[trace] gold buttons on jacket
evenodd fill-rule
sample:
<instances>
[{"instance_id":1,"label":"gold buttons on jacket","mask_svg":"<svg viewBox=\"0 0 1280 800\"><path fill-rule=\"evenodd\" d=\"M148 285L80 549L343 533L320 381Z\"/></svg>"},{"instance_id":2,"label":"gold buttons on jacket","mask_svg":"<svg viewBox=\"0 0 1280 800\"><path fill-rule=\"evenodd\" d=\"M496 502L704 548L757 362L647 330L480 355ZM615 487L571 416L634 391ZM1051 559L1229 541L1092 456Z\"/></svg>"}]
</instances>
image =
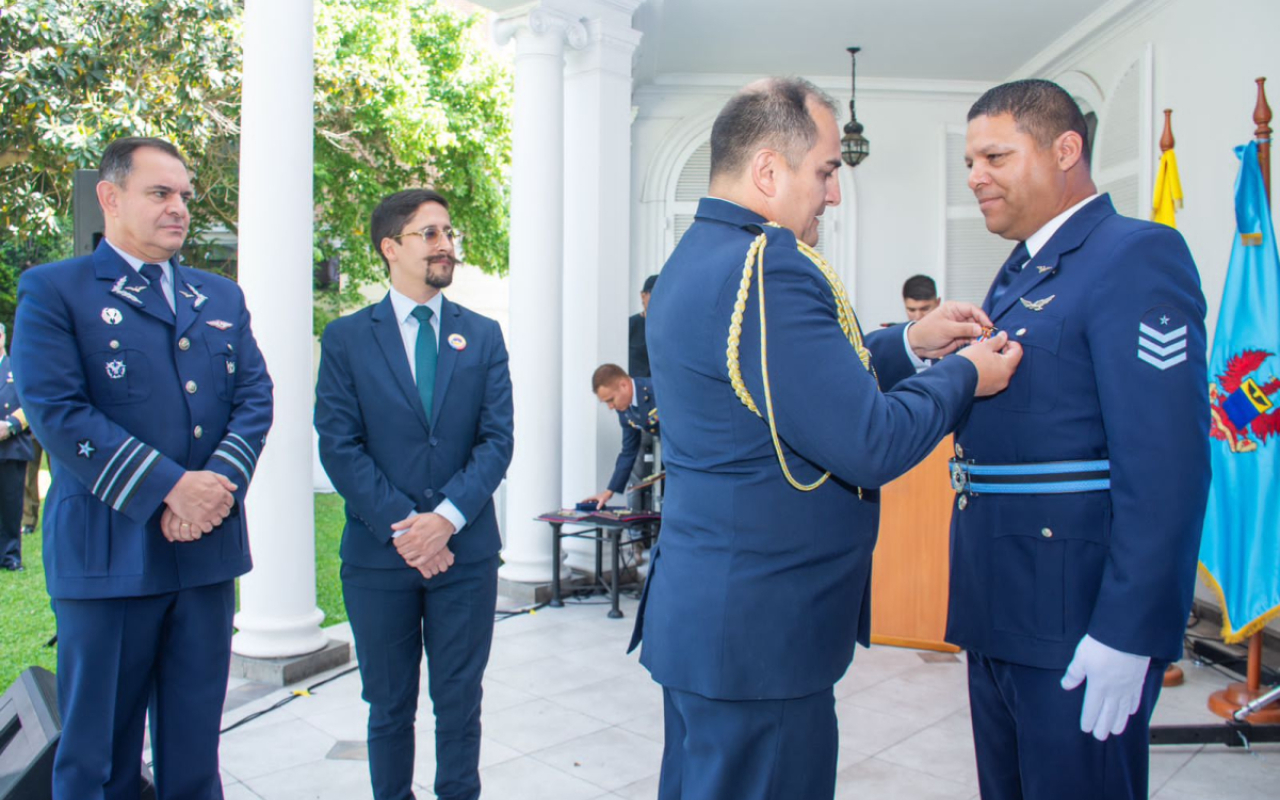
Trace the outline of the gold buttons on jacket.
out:
<instances>
[{"instance_id":1,"label":"gold buttons on jacket","mask_svg":"<svg viewBox=\"0 0 1280 800\"><path fill-rule=\"evenodd\" d=\"M190 379L185 385L185 390L190 394L195 394L198 388L196 382Z\"/></svg>"},{"instance_id":2,"label":"gold buttons on jacket","mask_svg":"<svg viewBox=\"0 0 1280 800\"><path fill-rule=\"evenodd\" d=\"M185 351L189 350L190 346L190 341L187 337L182 337L178 342L178 346L180 350Z\"/></svg>"},{"instance_id":3,"label":"gold buttons on jacket","mask_svg":"<svg viewBox=\"0 0 1280 800\"><path fill-rule=\"evenodd\" d=\"M203 433L202 425L197 425L194 427L193 434L194 438L198 439L202 437Z\"/></svg>"}]
</instances>

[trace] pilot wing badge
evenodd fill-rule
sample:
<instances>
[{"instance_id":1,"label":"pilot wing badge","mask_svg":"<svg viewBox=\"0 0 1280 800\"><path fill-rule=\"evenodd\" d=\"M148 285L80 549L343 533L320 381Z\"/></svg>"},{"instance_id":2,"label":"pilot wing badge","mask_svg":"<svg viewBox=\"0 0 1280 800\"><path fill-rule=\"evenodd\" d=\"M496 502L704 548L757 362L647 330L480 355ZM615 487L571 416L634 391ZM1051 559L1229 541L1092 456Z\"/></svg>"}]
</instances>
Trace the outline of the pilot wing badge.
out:
<instances>
[{"instance_id":1,"label":"pilot wing badge","mask_svg":"<svg viewBox=\"0 0 1280 800\"><path fill-rule=\"evenodd\" d=\"M1168 306L1161 306L1148 311L1138 325L1138 346L1137 355L1140 360L1162 371L1169 369L1187 361L1187 343L1188 329L1185 316L1176 309Z\"/></svg>"},{"instance_id":2,"label":"pilot wing badge","mask_svg":"<svg viewBox=\"0 0 1280 800\"><path fill-rule=\"evenodd\" d=\"M1056 293L1035 301L1029 301L1024 298L1020 298L1021 304L1026 308L1034 312L1040 312L1050 303L1055 299Z\"/></svg>"}]
</instances>

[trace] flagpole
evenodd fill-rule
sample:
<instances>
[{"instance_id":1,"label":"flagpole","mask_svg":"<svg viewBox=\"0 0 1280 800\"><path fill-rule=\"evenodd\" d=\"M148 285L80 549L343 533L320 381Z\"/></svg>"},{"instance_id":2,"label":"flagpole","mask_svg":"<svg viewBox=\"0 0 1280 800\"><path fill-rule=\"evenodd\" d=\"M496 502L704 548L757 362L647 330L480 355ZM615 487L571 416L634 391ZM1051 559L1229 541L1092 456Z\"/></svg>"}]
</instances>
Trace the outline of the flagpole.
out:
<instances>
[{"instance_id":1,"label":"flagpole","mask_svg":"<svg viewBox=\"0 0 1280 800\"><path fill-rule=\"evenodd\" d=\"M1232 683L1225 689L1214 693L1209 697L1208 707L1214 714L1233 719L1235 712L1262 696L1261 679L1263 647L1262 631L1249 636L1246 683ZM1268 206L1266 213L1270 213L1271 193L1270 189L1271 179L1270 169L1272 112L1265 95L1265 77L1260 77L1255 80L1257 87L1257 100L1253 114L1253 120L1256 126L1257 156ZM1262 708L1250 716L1250 721L1257 724L1271 724L1280 723L1280 707Z\"/></svg>"},{"instance_id":2,"label":"flagpole","mask_svg":"<svg viewBox=\"0 0 1280 800\"><path fill-rule=\"evenodd\" d=\"M1272 118L1272 113L1265 94L1265 77L1256 78L1257 89L1257 100L1252 118L1256 125L1255 136L1258 143L1257 155L1267 200L1269 215L1271 208L1271 172L1270 163L1272 130L1269 124ZM1249 692L1254 698L1261 692L1262 643L1262 632L1258 631L1250 639L1247 665L1247 685Z\"/></svg>"}]
</instances>

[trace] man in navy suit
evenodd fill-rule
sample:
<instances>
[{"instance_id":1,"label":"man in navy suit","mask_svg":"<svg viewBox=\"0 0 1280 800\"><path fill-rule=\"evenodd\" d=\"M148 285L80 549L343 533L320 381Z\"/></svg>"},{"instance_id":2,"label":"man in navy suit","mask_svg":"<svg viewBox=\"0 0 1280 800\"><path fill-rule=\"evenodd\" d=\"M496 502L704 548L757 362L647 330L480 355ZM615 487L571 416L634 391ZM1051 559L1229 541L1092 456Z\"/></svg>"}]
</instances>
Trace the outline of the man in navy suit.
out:
<instances>
[{"instance_id":1,"label":"man in navy suit","mask_svg":"<svg viewBox=\"0 0 1280 800\"><path fill-rule=\"evenodd\" d=\"M829 800L834 791L837 739L833 686L849 666L856 642L869 640L869 578L878 522L878 489L926 456L969 408L974 395L999 391L1017 364L1017 347L998 338L971 347L916 376L912 358L940 358L979 334L986 319L974 306L948 303L921 321L863 337L837 275L814 250L819 214L839 201L840 137L832 101L806 80L770 79L742 89L721 111L712 129L711 196L700 201L696 219L662 270L663 288L649 304L648 336L655 392L661 397L666 490L663 525L636 624L644 643L641 661L664 688L665 742L659 797L667 800Z\"/></svg>"},{"instance_id":2,"label":"man in navy suit","mask_svg":"<svg viewBox=\"0 0 1280 800\"><path fill-rule=\"evenodd\" d=\"M1147 798L1149 722L1167 663L1180 657L1193 588L1209 479L1205 306L1195 265L1181 236L1170 227L1119 216L1090 178L1088 132L1081 112L1068 93L1048 81L1030 80L1001 85L984 94L970 110L966 152L970 183L990 231L1018 243L983 303L992 321L1023 346L1023 365L1003 394L978 401L957 431L948 640L968 650L971 708L983 800Z\"/></svg>"},{"instance_id":3,"label":"man in navy suit","mask_svg":"<svg viewBox=\"0 0 1280 800\"><path fill-rule=\"evenodd\" d=\"M606 489L581 502L595 502L598 508L604 508L613 496L626 491L627 482L636 466L637 457L640 453L644 432L656 437L660 434L659 418L651 380L647 378L632 378L616 364L603 364L593 373L592 382L593 391L601 402L617 413L622 433L622 445L613 474Z\"/></svg>"},{"instance_id":4,"label":"man in navy suit","mask_svg":"<svg viewBox=\"0 0 1280 800\"><path fill-rule=\"evenodd\" d=\"M512 460L513 408L506 347L498 323L447 300L440 291L452 282L458 233L452 228L446 199L435 191L412 189L387 196L372 213L371 241L389 270L391 289L384 300L331 323L323 334L315 416L322 464L346 504L346 522L341 547L343 593L355 640L365 699L370 705L368 745L373 794L377 800L411 799L420 665L425 648L436 735L435 795L442 800L473 800L479 797L481 682L492 641L500 541L492 497Z\"/></svg>"},{"instance_id":5,"label":"man in navy suit","mask_svg":"<svg viewBox=\"0 0 1280 800\"><path fill-rule=\"evenodd\" d=\"M21 529L27 464L34 456L34 444L15 386L11 361L5 354L6 334L4 324L0 322L0 403L4 407L0 411L0 569L11 571L22 571L21 544Z\"/></svg>"},{"instance_id":6,"label":"man in navy suit","mask_svg":"<svg viewBox=\"0 0 1280 800\"><path fill-rule=\"evenodd\" d=\"M236 577L252 568L242 504L272 420L272 384L252 333L242 291L230 280L184 267L176 257L186 238L193 191L186 164L172 144L161 139L127 138L110 143L102 157L97 194L105 216L105 237L93 254L31 269L20 277L13 355L15 377L27 419L51 456L52 478L43 528L46 580L58 623L57 684L63 727L54 765L53 796L59 800L138 798L144 721L149 711L158 798L222 798L217 754L219 729L228 678Z\"/></svg>"}]
</instances>

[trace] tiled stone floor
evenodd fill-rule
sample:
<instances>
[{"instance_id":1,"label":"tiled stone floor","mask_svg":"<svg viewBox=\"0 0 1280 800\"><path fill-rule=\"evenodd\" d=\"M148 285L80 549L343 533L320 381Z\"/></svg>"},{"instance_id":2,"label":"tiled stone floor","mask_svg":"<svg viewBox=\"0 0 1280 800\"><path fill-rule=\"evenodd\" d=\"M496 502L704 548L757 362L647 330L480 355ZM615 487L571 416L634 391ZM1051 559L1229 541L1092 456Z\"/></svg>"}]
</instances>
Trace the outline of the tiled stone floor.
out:
<instances>
[{"instance_id":1,"label":"tiled stone floor","mask_svg":"<svg viewBox=\"0 0 1280 800\"><path fill-rule=\"evenodd\" d=\"M661 692L634 657L624 654L636 601L626 600L623 620L606 619L607 606L581 603L497 622L494 649L485 682L481 768L484 797L491 800L655 799L662 743ZM879 647L859 651L852 668L836 689L841 730L837 797L864 800L965 800L978 797L962 661L904 649ZM358 800L371 797L363 745L367 715L357 674L352 672L222 736L221 754L227 800ZM1280 797L1280 745L1263 745L1250 752L1218 746L1156 748L1151 760L1152 797L1161 800L1260 800ZM1219 673L1184 662L1188 683L1164 692L1155 715L1157 723L1218 721L1205 710L1205 697L1228 682ZM225 723L230 724L287 696L290 691L232 680ZM417 797L430 799L434 768L431 711L424 684L418 724ZM328 629L335 639L351 636L345 625ZM341 670L306 681L309 686Z\"/></svg>"}]
</instances>

